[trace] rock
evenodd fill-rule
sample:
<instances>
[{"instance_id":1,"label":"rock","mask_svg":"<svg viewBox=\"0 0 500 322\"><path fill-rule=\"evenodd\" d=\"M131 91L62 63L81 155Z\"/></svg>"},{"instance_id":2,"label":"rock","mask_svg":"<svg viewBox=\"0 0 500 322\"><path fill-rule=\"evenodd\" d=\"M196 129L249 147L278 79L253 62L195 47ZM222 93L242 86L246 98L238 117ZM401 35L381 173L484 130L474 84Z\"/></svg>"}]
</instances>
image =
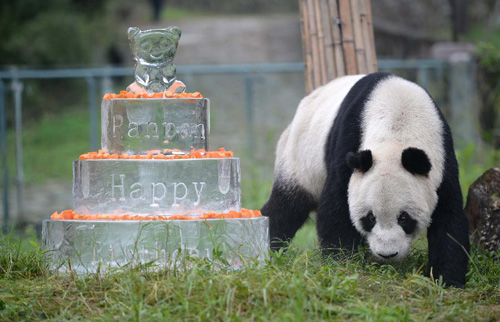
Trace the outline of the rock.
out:
<instances>
[{"instance_id":1,"label":"rock","mask_svg":"<svg viewBox=\"0 0 500 322\"><path fill-rule=\"evenodd\" d=\"M488 170L472 184L469 189L465 209L465 211L469 219L472 241L484 248L491 251L500 251L500 168L496 167Z\"/></svg>"}]
</instances>

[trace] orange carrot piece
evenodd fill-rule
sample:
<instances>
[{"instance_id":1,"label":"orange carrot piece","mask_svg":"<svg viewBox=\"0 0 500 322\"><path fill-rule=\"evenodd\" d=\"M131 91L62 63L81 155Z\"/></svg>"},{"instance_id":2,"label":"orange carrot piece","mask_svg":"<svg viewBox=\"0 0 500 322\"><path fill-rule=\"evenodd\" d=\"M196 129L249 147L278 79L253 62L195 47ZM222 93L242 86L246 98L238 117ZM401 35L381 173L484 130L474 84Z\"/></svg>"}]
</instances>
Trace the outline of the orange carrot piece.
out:
<instances>
[{"instance_id":1,"label":"orange carrot piece","mask_svg":"<svg viewBox=\"0 0 500 322\"><path fill-rule=\"evenodd\" d=\"M91 214L85 215L76 213L71 210L65 210L60 213L55 212L49 217L53 220L66 220L70 219L77 220L112 220L116 221L123 220L143 220L147 221L154 220L195 220L218 219L248 218L262 217L260 210L250 210L242 207L240 211L231 210L226 213L217 213L210 211L199 216L195 217L175 214L168 217L159 215L145 216L126 214L121 215L115 214Z\"/></svg>"},{"instance_id":2,"label":"orange carrot piece","mask_svg":"<svg viewBox=\"0 0 500 322\"><path fill-rule=\"evenodd\" d=\"M122 99L127 98L131 99L146 98L188 98L192 99L203 98L202 94L200 92L184 93L173 93L169 91L149 94L149 93L130 92L123 90L117 94L113 93L108 93L103 96L103 100L112 99Z\"/></svg>"}]
</instances>

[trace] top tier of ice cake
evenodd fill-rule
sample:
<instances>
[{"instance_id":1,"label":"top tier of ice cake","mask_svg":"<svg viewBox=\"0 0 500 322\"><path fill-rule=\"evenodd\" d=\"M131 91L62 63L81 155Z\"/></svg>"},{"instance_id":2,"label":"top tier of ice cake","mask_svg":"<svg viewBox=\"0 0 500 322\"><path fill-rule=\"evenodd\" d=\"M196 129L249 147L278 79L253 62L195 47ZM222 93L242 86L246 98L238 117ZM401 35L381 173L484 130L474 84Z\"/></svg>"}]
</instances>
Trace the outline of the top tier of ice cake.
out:
<instances>
[{"instance_id":1,"label":"top tier of ice cake","mask_svg":"<svg viewBox=\"0 0 500 322\"><path fill-rule=\"evenodd\" d=\"M107 99L102 101L102 129L101 144L104 151L110 153L116 153L141 154L153 150L176 149L184 151L189 151L193 149L201 149L208 150L208 138L210 129L209 118L209 100L205 98L159 98L133 98L131 99Z\"/></svg>"}]
</instances>

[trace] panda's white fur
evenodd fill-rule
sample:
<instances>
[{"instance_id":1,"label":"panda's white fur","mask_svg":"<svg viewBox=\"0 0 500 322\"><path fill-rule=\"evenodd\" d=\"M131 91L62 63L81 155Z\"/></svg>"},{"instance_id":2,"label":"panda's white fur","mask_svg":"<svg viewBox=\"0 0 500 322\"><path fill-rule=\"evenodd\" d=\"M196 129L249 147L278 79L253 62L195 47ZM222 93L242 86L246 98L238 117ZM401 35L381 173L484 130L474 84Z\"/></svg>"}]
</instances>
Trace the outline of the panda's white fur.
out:
<instances>
[{"instance_id":1,"label":"panda's white fur","mask_svg":"<svg viewBox=\"0 0 500 322\"><path fill-rule=\"evenodd\" d=\"M306 190L318 201L326 178L326 167L324 161L324 145L340 106L344 98L355 83L365 76L363 75L354 75L338 78L322 87L318 88L300 102L294 119L283 133L277 145L275 175L290 181L295 181Z\"/></svg>"},{"instance_id":2,"label":"panda's white fur","mask_svg":"<svg viewBox=\"0 0 500 322\"><path fill-rule=\"evenodd\" d=\"M428 94L418 85L395 76L391 76L380 81L373 90L365 104L361 125L362 136L359 151L371 150L374 164L366 173L354 171L349 182L348 198L351 221L359 232L367 239L371 252L379 259L384 255L398 254L392 259L401 259L409 252L412 239L423 229L429 226L432 213L437 203L436 191L441 182L442 178L444 160L442 124L432 101ZM327 176L325 161L325 143L340 106L349 91L365 74L339 78L323 87L319 88L301 101L295 117L280 139L277 150L276 174L290 182L296 182L314 197L315 201L319 200ZM418 148L426 152L432 166L428 176L417 176L404 169L401 162L402 151L410 147ZM396 221L401 211L406 211L418 222L416 232L408 236ZM363 231L360 221L370 210L374 213L377 223L370 232Z\"/></svg>"}]
</instances>

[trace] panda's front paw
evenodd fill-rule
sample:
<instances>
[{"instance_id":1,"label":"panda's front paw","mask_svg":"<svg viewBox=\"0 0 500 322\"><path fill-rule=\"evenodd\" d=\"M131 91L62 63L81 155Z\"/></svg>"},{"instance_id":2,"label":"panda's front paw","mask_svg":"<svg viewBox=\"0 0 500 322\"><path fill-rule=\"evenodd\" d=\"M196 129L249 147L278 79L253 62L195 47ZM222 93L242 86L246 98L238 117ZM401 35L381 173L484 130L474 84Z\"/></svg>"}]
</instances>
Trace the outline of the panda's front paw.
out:
<instances>
[{"instance_id":1,"label":"panda's front paw","mask_svg":"<svg viewBox=\"0 0 500 322\"><path fill-rule=\"evenodd\" d=\"M447 283L446 281L444 287L446 288L451 287L464 289L465 287L465 283L453 281L448 281Z\"/></svg>"},{"instance_id":2,"label":"panda's front paw","mask_svg":"<svg viewBox=\"0 0 500 322\"><path fill-rule=\"evenodd\" d=\"M461 281L457 279L451 278L446 278L442 276L439 277L442 278L443 286L445 288L453 287L456 288L465 288L465 281Z\"/></svg>"},{"instance_id":3,"label":"panda's front paw","mask_svg":"<svg viewBox=\"0 0 500 322\"><path fill-rule=\"evenodd\" d=\"M271 238L270 243L270 249L273 251L277 252L281 249L283 249L286 251L287 248L289 247L290 241L286 241L276 238Z\"/></svg>"}]
</instances>

